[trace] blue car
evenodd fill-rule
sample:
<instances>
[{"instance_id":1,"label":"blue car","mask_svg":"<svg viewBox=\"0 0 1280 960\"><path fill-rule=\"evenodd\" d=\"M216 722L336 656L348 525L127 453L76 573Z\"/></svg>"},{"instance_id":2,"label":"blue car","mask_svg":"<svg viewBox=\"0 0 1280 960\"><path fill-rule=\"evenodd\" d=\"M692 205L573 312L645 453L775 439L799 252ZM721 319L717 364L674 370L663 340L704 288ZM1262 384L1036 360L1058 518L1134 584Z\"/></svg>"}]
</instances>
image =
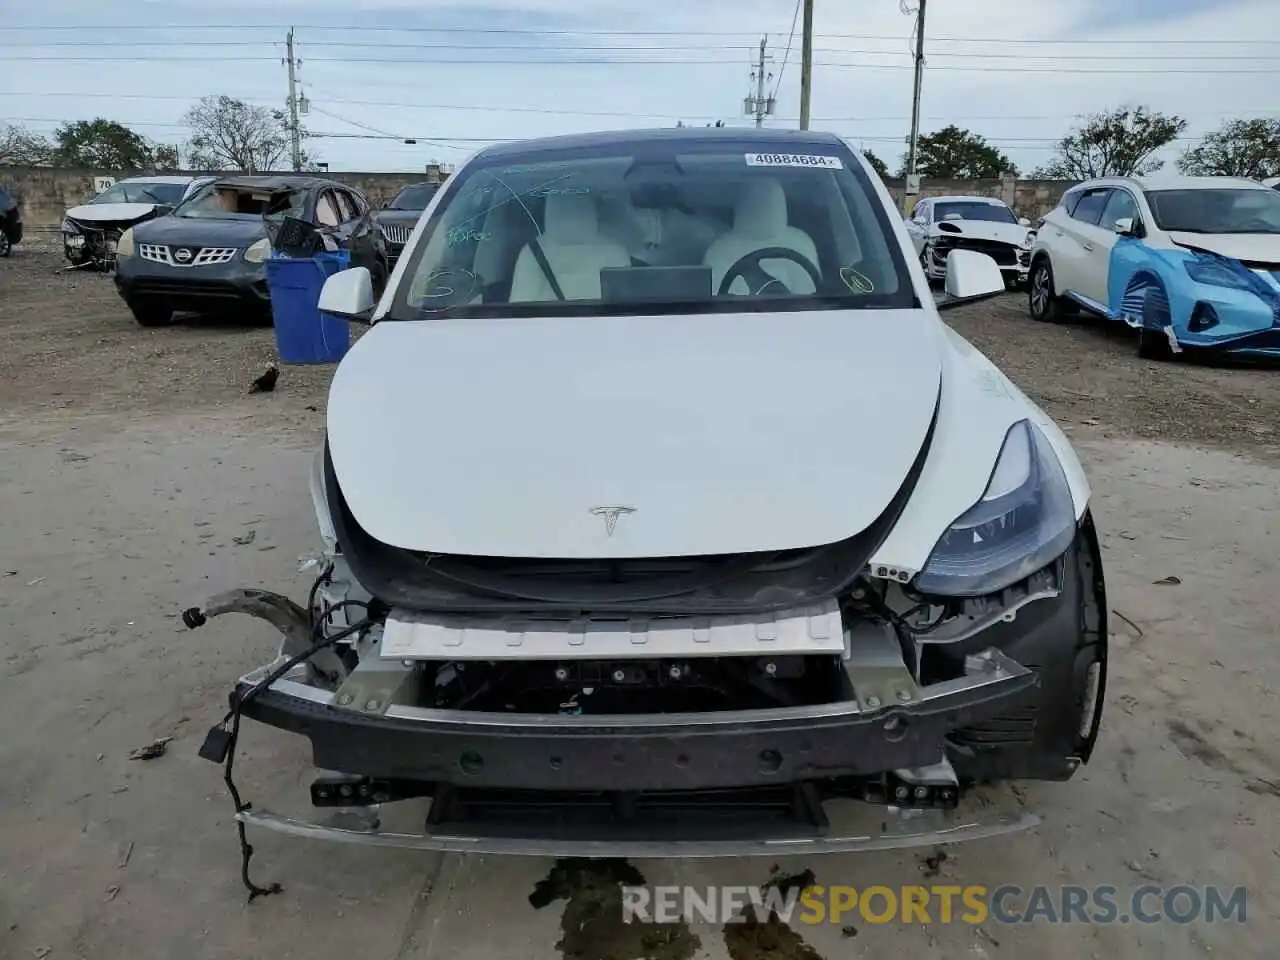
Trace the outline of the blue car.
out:
<instances>
[{"instance_id":1,"label":"blue car","mask_svg":"<svg viewBox=\"0 0 1280 960\"><path fill-rule=\"evenodd\" d=\"M1079 310L1125 323L1139 331L1139 353L1146 358L1167 359L1191 350L1214 351L1239 356L1280 358L1280 193L1256 181L1228 176L1094 179L1071 189L1045 218L1032 249L1029 292L1031 317L1052 322Z\"/></svg>"}]
</instances>

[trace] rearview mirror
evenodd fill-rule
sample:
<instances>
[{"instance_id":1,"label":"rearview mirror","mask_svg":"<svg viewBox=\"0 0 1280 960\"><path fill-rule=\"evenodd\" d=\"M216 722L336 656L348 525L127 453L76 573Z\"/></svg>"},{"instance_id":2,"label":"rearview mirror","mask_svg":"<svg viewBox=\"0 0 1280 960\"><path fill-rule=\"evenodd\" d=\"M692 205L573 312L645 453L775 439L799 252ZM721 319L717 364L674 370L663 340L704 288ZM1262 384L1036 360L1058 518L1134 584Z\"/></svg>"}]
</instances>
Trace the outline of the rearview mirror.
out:
<instances>
[{"instance_id":1,"label":"rearview mirror","mask_svg":"<svg viewBox=\"0 0 1280 960\"><path fill-rule=\"evenodd\" d=\"M359 323L369 323L375 306L370 271L364 267L354 267L339 272L327 278L321 291L318 307L321 313Z\"/></svg>"},{"instance_id":2,"label":"rearview mirror","mask_svg":"<svg viewBox=\"0 0 1280 960\"><path fill-rule=\"evenodd\" d=\"M1025 217L1021 217L1018 221L1018 225L1024 227L1031 227L1031 220Z\"/></svg>"},{"instance_id":3,"label":"rearview mirror","mask_svg":"<svg viewBox=\"0 0 1280 960\"><path fill-rule=\"evenodd\" d=\"M1005 282L999 267L991 256L975 251L959 249L950 251L947 258L945 288L946 298L936 304L939 311L1003 293L1005 289Z\"/></svg>"}]
</instances>

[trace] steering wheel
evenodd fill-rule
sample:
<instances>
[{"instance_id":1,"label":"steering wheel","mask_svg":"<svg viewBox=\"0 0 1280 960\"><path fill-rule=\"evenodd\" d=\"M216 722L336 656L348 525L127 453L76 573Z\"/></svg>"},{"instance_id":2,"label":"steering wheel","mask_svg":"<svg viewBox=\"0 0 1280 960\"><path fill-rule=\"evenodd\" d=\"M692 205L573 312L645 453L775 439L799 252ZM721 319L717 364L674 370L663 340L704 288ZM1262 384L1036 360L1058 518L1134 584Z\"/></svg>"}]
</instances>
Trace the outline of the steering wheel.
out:
<instances>
[{"instance_id":1,"label":"steering wheel","mask_svg":"<svg viewBox=\"0 0 1280 960\"><path fill-rule=\"evenodd\" d=\"M789 293L791 292L782 282L768 274L760 265L763 260L783 259L792 262L803 268L813 282L815 291L821 287L821 276L816 266L802 254L789 248L776 246L758 249L743 256L733 263L723 277L717 292L718 297L726 295L733 282L740 277L758 294L771 283L776 283Z\"/></svg>"}]
</instances>

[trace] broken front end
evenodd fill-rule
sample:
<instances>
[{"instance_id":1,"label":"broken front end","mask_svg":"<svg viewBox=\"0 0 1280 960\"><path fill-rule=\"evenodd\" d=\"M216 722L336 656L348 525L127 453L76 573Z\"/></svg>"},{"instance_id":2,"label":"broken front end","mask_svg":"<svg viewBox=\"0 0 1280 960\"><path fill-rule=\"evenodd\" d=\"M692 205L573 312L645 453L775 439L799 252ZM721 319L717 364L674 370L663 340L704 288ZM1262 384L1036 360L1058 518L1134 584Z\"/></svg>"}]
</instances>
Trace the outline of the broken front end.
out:
<instances>
[{"instance_id":1,"label":"broken front end","mask_svg":"<svg viewBox=\"0 0 1280 960\"><path fill-rule=\"evenodd\" d=\"M838 543L780 552L592 561L517 559L423 553L386 545L363 530L348 508L327 455L318 461L311 485L326 545L307 609L262 591L234 591L184 615L190 627L227 611L259 615L285 635L276 660L240 678L231 697L236 729L241 715L310 739L317 769L309 801L322 810L308 822L238 806L241 823L323 838L425 848L554 855L681 856L802 853L915 845L989 836L1035 823L1024 811L981 819L965 813L964 792L975 784L1007 778L1067 779L1088 758L1097 733L1105 668L1105 605L1097 537L1086 512L1066 553L1017 582L986 596L934 597L867 562L900 513L911 482L870 529ZM382 805L427 798L424 831L387 833L379 824ZM843 826L859 810L876 813L875 830ZM224 761L226 738L211 737L206 757ZM354 825L334 826L332 816L362 813Z\"/></svg>"}]
</instances>

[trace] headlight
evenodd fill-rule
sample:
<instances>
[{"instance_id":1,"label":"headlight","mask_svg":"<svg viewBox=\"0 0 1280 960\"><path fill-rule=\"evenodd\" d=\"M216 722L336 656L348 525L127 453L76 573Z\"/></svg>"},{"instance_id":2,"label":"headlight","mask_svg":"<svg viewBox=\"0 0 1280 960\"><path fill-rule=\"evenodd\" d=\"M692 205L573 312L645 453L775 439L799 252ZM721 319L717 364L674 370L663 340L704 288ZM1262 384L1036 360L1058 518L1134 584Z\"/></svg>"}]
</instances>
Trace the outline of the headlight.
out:
<instances>
[{"instance_id":1,"label":"headlight","mask_svg":"<svg viewBox=\"0 0 1280 960\"><path fill-rule=\"evenodd\" d=\"M914 585L921 593L951 596L976 596L996 592L1029 576L1065 552L1075 536L1075 517L1069 485L1056 453L1042 431L1025 419L1009 429L983 497L951 525L937 543Z\"/></svg>"},{"instance_id":2,"label":"headlight","mask_svg":"<svg viewBox=\"0 0 1280 960\"><path fill-rule=\"evenodd\" d=\"M1194 281L1202 284L1246 290L1254 290L1253 276L1248 270L1224 258L1214 257L1198 257L1184 261L1184 267L1189 277Z\"/></svg>"},{"instance_id":3,"label":"headlight","mask_svg":"<svg viewBox=\"0 0 1280 960\"><path fill-rule=\"evenodd\" d=\"M255 242L245 250L244 257L245 261L251 263L262 263L269 257L271 250L270 242L266 237Z\"/></svg>"},{"instance_id":4,"label":"headlight","mask_svg":"<svg viewBox=\"0 0 1280 960\"><path fill-rule=\"evenodd\" d=\"M64 219L60 226L61 233L77 235L81 232L78 226L68 219Z\"/></svg>"},{"instance_id":5,"label":"headlight","mask_svg":"<svg viewBox=\"0 0 1280 960\"><path fill-rule=\"evenodd\" d=\"M1021 244L1024 249L1029 249L1033 244L1036 232L1032 231L1027 233Z\"/></svg>"},{"instance_id":6,"label":"headlight","mask_svg":"<svg viewBox=\"0 0 1280 960\"><path fill-rule=\"evenodd\" d=\"M131 257L134 253L134 247L133 228L128 228L123 233L117 242L116 249L116 259Z\"/></svg>"}]
</instances>

